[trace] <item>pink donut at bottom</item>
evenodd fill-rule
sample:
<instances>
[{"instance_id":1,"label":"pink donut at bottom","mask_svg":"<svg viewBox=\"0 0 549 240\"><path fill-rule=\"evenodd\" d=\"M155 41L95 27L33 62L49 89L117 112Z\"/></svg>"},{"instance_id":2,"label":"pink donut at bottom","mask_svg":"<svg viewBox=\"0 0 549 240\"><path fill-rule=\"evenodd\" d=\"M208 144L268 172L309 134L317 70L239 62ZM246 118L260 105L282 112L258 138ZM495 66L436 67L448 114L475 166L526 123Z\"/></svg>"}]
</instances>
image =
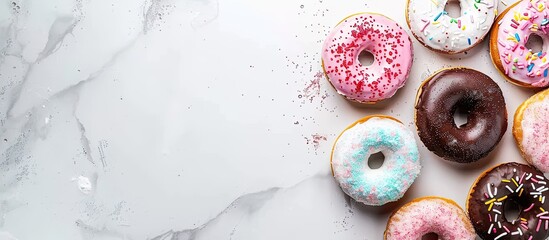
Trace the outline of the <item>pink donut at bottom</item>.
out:
<instances>
[{"instance_id":1,"label":"pink donut at bottom","mask_svg":"<svg viewBox=\"0 0 549 240\"><path fill-rule=\"evenodd\" d=\"M413 54L411 41L409 35L394 21L382 15L369 13L360 13L351 16L340 22L328 36L324 43L322 55L323 68L331 83L338 92L349 100L362 103L373 103L393 96L406 82L412 65ZM369 66L363 66L357 58L362 51L369 51L374 57L374 63Z\"/></svg>"},{"instance_id":2,"label":"pink donut at bottom","mask_svg":"<svg viewBox=\"0 0 549 240\"><path fill-rule=\"evenodd\" d=\"M434 233L438 235L439 239L448 240L460 239L461 240L474 240L476 236L474 229L464 212L454 201L438 197L426 197L413 200L402 207L390 217L385 233L385 240L415 240L420 239L425 235L429 233Z\"/></svg>"}]
</instances>

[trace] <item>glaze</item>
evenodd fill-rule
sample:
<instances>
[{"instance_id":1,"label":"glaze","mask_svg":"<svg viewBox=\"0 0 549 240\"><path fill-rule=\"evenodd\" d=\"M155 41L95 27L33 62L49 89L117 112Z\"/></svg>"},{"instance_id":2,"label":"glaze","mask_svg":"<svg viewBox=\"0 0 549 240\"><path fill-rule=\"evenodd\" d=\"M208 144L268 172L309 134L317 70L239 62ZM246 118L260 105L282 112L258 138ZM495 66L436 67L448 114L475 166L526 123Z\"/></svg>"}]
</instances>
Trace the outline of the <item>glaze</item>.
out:
<instances>
[{"instance_id":1,"label":"glaze","mask_svg":"<svg viewBox=\"0 0 549 240\"><path fill-rule=\"evenodd\" d=\"M419 174L421 166L419 160L419 152L413 134L400 123L393 119L383 116L370 116L356 122L344 131L337 139L332 152L331 163L334 177L344 192L357 201L369 205L379 206L400 199L411 185ZM367 164L369 155L382 151L385 157L383 165L377 169L370 169Z\"/></svg>"},{"instance_id":2,"label":"glaze","mask_svg":"<svg viewBox=\"0 0 549 240\"><path fill-rule=\"evenodd\" d=\"M483 40L485 36L489 31L497 13L497 7L495 0L459 0L461 11L461 15L457 18L451 18L445 10L448 0L409 0L407 8L407 22L414 36L423 44L431 49L448 53L457 53L465 51L471 48Z\"/></svg>"},{"instance_id":3,"label":"glaze","mask_svg":"<svg viewBox=\"0 0 549 240\"><path fill-rule=\"evenodd\" d=\"M549 211L549 199L545 199L549 189L547 186L547 180L540 171L527 165L516 163L506 163L497 166L489 170L479 177L471 189L467 203L468 214L478 235L483 239L545 239L549 234ZM507 219L504 207L510 201L515 202L521 210L517 219Z\"/></svg>"},{"instance_id":4,"label":"glaze","mask_svg":"<svg viewBox=\"0 0 549 240\"><path fill-rule=\"evenodd\" d=\"M515 81L520 85L535 87L544 87L549 85L547 78L549 74L549 62L546 56L548 46L544 44L543 49L539 52L533 52L525 46L531 34L535 34L541 37L545 43L549 38L548 33L549 16L548 2L539 0L523 0L510 7L497 23L496 31L497 35L496 39L497 43L491 44L492 58L498 58L495 63L499 70L509 78Z\"/></svg>"},{"instance_id":5,"label":"glaze","mask_svg":"<svg viewBox=\"0 0 549 240\"><path fill-rule=\"evenodd\" d=\"M389 98L395 94L397 90L405 84L412 64L412 45L409 36L397 23L386 17L378 14L361 13L350 16L338 24L328 36L323 45L322 56L323 68L331 83L339 93L350 100L362 103L370 103ZM373 64L369 66L362 66L357 57L363 51L367 51L373 54L375 59Z\"/></svg>"},{"instance_id":6,"label":"glaze","mask_svg":"<svg viewBox=\"0 0 549 240\"><path fill-rule=\"evenodd\" d=\"M455 239L464 240L474 240L476 236L475 232L465 213L454 201L437 197L424 197L426 198L417 199L403 206L390 217L385 233L385 240L416 240L429 233L436 233L440 239L446 239L451 240Z\"/></svg>"},{"instance_id":7,"label":"glaze","mask_svg":"<svg viewBox=\"0 0 549 240\"><path fill-rule=\"evenodd\" d=\"M464 163L474 162L486 156L500 141L507 128L507 115L505 101L500 88L490 77L473 69L461 68L442 69L427 79L419 89L416 104L416 113L415 118L419 137L428 149L444 159ZM459 108L468 112L467 123L458 127L454 121L454 113Z\"/></svg>"}]
</instances>

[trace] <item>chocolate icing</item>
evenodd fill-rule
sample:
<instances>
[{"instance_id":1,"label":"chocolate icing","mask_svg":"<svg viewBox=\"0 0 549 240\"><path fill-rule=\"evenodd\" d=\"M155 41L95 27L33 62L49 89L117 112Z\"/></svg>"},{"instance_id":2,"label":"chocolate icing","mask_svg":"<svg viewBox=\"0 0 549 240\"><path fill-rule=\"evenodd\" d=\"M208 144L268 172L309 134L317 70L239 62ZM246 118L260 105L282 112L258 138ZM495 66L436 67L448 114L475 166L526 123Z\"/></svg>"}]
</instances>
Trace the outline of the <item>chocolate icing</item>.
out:
<instances>
[{"instance_id":1,"label":"chocolate icing","mask_svg":"<svg viewBox=\"0 0 549 240\"><path fill-rule=\"evenodd\" d=\"M467 210L476 232L483 239L494 239L501 235L500 240L509 239L529 239L531 235L533 240L540 239L544 239L549 236L549 232L546 226L549 221L543 218L549 218L549 199L540 200L540 195L543 199L548 193L546 185L548 181L540 171L527 165L516 163L506 163L497 166L479 177L475 185L471 190L467 204ZM519 216L516 220L505 218L504 206L513 200L518 205L521 210Z\"/></svg>"},{"instance_id":2,"label":"chocolate icing","mask_svg":"<svg viewBox=\"0 0 549 240\"><path fill-rule=\"evenodd\" d=\"M420 90L416 105L416 122L419 136L426 147L437 155L447 160L463 163L474 162L484 157L495 148L505 132L507 127L507 115L505 101L500 88L490 77L473 69L461 68L444 69L430 77L423 85ZM468 113L467 123L459 127L455 125L453 116L458 107Z\"/></svg>"}]
</instances>

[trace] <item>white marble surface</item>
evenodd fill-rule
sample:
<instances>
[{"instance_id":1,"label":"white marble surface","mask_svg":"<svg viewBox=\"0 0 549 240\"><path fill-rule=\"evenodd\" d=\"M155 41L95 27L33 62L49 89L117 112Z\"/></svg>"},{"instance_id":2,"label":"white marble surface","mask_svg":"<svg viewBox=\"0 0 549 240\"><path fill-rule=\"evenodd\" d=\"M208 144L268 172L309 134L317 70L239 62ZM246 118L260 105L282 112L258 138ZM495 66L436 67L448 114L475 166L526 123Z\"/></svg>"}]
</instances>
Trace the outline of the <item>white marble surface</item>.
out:
<instances>
[{"instance_id":1,"label":"white marble surface","mask_svg":"<svg viewBox=\"0 0 549 240\"><path fill-rule=\"evenodd\" d=\"M514 161L523 162L515 146L509 128L498 148L486 159L468 166L450 164L430 153L418 139L423 167L420 177L401 201L382 207L367 207L349 200L330 176L329 151L337 134L355 120L368 114L385 113L397 117L414 131L413 108L415 93L421 81L432 72L442 67L462 65L478 69L491 76L503 89L510 118L518 105L533 92L510 85L500 77L489 59L487 41L465 55L449 57L429 52L414 39L415 61L408 83L396 96L380 105L363 108L354 107L334 93L320 73L319 54L325 34L343 17L359 11L381 12L405 26L404 10L405 0L385 1L289 0L277 1L223 0L132 0L108 1L75 0L3 0L0 4L0 239L196 239L381 239L388 215L398 207L416 197L434 195L452 198L463 207L469 187L482 171L500 162Z\"/></svg>"}]
</instances>

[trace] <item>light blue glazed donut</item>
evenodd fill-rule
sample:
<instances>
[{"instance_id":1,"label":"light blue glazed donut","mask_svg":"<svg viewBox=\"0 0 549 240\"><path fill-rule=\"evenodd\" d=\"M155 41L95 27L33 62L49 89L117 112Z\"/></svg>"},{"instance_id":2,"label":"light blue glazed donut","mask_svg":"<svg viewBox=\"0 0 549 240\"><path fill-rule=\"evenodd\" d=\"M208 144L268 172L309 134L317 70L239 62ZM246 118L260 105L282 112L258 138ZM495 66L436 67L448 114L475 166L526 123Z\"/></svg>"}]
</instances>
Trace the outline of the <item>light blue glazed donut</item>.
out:
<instances>
[{"instance_id":1,"label":"light blue glazed donut","mask_svg":"<svg viewBox=\"0 0 549 240\"><path fill-rule=\"evenodd\" d=\"M356 122L349 127L339 136L334 145L331 158L332 173L344 192L357 201L367 205L378 206L400 199L411 185L419 174L421 167L419 159L419 152L412 132L397 120L387 116L374 115L364 118ZM377 169L371 169L367 163L369 156L380 151L385 157L383 165Z\"/></svg>"}]
</instances>

